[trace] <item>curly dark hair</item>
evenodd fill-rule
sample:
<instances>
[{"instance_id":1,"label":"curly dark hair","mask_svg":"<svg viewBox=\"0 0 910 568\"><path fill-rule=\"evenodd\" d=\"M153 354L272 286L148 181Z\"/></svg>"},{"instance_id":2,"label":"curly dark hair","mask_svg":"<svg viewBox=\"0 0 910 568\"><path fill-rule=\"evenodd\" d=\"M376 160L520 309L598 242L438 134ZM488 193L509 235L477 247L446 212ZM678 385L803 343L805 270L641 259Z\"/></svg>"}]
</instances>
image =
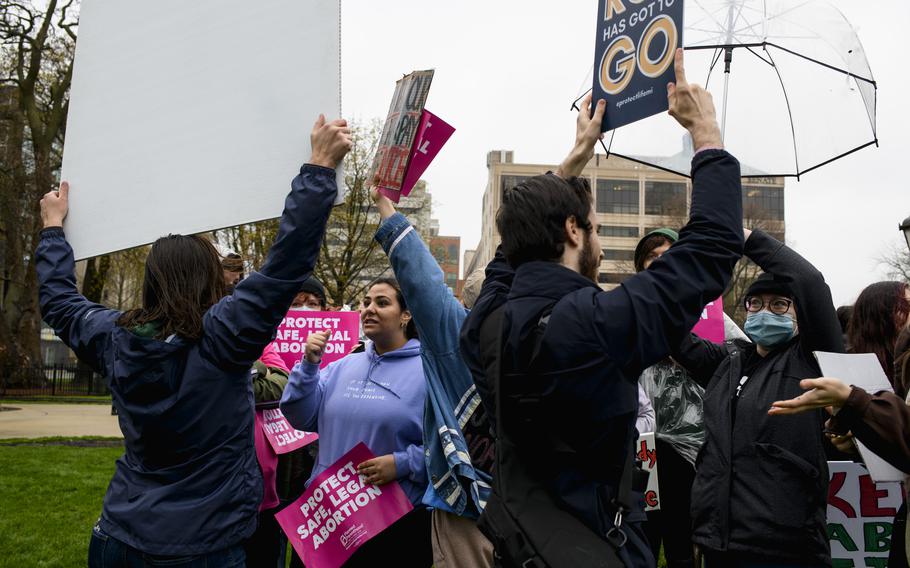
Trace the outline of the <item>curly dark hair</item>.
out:
<instances>
[{"instance_id":1,"label":"curly dark hair","mask_svg":"<svg viewBox=\"0 0 910 568\"><path fill-rule=\"evenodd\" d=\"M580 228L589 233L593 228L588 218L593 204L592 193L587 178L575 177L564 179L552 174L534 176L503 193L501 206L496 216L496 225L502 240L503 252L510 264L516 268L524 263L535 260L558 261L564 252L566 239L565 224L567 219L573 217Z\"/></svg>"}]
</instances>

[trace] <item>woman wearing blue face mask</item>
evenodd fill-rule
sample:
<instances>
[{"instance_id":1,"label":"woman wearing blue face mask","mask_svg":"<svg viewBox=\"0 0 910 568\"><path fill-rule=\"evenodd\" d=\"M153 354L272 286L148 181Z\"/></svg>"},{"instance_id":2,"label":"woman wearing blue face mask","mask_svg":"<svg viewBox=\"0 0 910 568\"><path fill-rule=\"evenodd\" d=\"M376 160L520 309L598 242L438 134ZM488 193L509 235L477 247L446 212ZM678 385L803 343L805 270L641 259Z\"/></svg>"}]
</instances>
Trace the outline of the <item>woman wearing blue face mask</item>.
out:
<instances>
[{"instance_id":1,"label":"woman wearing blue face mask","mask_svg":"<svg viewBox=\"0 0 910 568\"><path fill-rule=\"evenodd\" d=\"M696 461L696 476L692 492L693 540L704 553L707 568L800 567L831 566L830 549L826 529L826 508L828 477L826 452L830 450L822 431L826 416L823 409L788 417L786 421L767 415L772 402L802 395L799 380L821 376L813 351L844 352L843 339L829 289L821 273L804 258L766 233L747 230L744 254L766 272L753 283L743 299L747 314L744 330L752 341L736 340L720 346L691 335L673 356L706 390L704 400L705 441Z\"/></svg>"}]
</instances>

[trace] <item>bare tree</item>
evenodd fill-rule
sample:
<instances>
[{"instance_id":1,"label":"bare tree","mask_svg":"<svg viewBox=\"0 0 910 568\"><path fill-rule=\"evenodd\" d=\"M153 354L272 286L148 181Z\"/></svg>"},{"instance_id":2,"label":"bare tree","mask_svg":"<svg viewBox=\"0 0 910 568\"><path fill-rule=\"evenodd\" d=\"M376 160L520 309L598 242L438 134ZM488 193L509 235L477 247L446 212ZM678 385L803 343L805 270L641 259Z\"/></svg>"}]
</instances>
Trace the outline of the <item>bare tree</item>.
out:
<instances>
[{"instance_id":1,"label":"bare tree","mask_svg":"<svg viewBox=\"0 0 910 568\"><path fill-rule=\"evenodd\" d=\"M905 282L910 283L910 252L907 248L906 243L901 240L900 242L892 243L878 259L879 264L885 267L888 278Z\"/></svg>"},{"instance_id":2,"label":"bare tree","mask_svg":"<svg viewBox=\"0 0 910 568\"><path fill-rule=\"evenodd\" d=\"M33 364L40 361L39 335L40 321L37 298L37 279L33 252L41 226L38 203L41 195L54 188L60 165L72 74L78 7L76 0L36 2L0 0L0 172L0 314L0 366ZM88 283L91 288L97 271L89 274Z\"/></svg>"},{"instance_id":3,"label":"bare tree","mask_svg":"<svg viewBox=\"0 0 910 568\"><path fill-rule=\"evenodd\" d=\"M104 292L104 303L112 308L123 311L138 308L141 304L145 262L150 246L141 246L109 255L110 267Z\"/></svg>"}]
</instances>

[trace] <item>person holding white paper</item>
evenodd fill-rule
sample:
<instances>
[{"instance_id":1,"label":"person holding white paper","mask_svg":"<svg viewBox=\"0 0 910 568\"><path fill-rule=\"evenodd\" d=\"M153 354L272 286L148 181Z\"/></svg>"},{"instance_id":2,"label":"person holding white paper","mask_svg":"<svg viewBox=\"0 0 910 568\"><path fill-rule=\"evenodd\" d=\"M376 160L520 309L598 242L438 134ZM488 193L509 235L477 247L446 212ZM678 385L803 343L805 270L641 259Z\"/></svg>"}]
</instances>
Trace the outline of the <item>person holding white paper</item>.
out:
<instances>
[{"instance_id":1,"label":"person holding white paper","mask_svg":"<svg viewBox=\"0 0 910 568\"><path fill-rule=\"evenodd\" d=\"M226 297L221 259L211 242L200 236L167 235L154 243L146 260L142 308L124 313L87 301L77 290L73 253L62 227L68 211L68 183L41 199L43 226L36 254L42 317L83 362L107 378L124 436L125 454L119 458L89 545L89 567L135 567L158 563L173 566L243 566L245 557L241 543L256 529L256 515L263 495L263 483L253 444L254 415L250 369L271 340L300 287L313 270L337 189L335 169L351 147L351 132L344 120L327 121L320 115L311 134L312 156L293 180L275 241L261 270L238 283L232 294Z\"/></svg>"}]
</instances>

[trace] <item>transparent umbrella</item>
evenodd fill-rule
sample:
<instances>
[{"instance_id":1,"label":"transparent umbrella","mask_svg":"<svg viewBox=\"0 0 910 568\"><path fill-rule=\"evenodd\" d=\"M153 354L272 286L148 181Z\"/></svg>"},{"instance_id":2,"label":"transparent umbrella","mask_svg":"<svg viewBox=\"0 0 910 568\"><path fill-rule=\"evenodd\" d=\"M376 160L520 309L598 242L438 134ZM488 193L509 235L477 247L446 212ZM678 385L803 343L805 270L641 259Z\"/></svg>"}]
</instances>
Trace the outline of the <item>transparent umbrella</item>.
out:
<instances>
[{"instance_id":1,"label":"transparent umbrella","mask_svg":"<svg viewBox=\"0 0 910 568\"><path fill-rule=\"evenodd\" d=\"M713 96L726 148L741 161L743 177L799 176L877 142L876 129L876 86L866 56L855 30L835 6L824 0L686 0L684 34L687 79L705 86ZM687 176L694 149L671 117L663 113L606 133L603 144L608 153Z\"/></svg>"}]
</instances>

